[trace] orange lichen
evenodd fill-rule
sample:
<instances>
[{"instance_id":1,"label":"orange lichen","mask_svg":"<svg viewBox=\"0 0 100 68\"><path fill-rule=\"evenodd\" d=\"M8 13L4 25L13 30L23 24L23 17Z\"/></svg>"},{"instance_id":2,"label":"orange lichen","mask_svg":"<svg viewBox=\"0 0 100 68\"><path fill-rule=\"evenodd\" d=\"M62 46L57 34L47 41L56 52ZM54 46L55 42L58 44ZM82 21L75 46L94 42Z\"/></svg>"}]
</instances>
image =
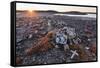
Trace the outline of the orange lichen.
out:
<instances>
[{"instance_id":1,"label":"orange lichen","mask_svg":"<svg viewBox=\"0 0 100 68\"><path fill-rule=\"evenodd\" d=\"M88 57L84 50L84 47L81 45L71 45L68 47L72 50L77 50L77 52L79 55L79 61L84 61L82 60L87 61L88 59Z\"/></svg>"},{"instance_id":2,"label":"orange lichen","mask_svg":"<svg viewBox=\"0 0 100 68\"><path fill-rule=\"evenodd\" d=\"M79 55L79 59L82 61L88 61L88 56L83 49L79 49L78 51Z\"/></svg>"},{"instance_id":3,"label":"orange lichen","mask_svg":"<svg viewBox=\"0 0 100 68\"><path fill-rule=\"evenodd\" d=\"M40 41L37 43L38 44L32 47L27 49L26 52L27 54L31 55L33 53L43 52L48 50L49 49L53 47L53 46L50 42L51 39L53 35L53 32L48 32L48 34L44 37L38 40Z\"/></svg>"}]
</instances>

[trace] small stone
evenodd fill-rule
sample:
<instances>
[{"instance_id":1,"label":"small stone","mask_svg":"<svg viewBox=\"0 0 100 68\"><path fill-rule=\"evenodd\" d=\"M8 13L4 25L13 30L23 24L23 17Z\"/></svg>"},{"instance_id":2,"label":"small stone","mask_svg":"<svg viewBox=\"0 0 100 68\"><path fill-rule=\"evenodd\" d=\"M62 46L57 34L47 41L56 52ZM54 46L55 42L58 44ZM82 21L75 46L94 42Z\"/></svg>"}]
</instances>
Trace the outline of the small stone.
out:
<instances>
[{"instance_id":1,"label":"small stone","mask_svg":"<svg viewBox=\"0 0 100 68\"><path fill-rule=\"evenodd\" d=\"M31 33L28 38L30 38L28 39L32 38L33 35Z\"/></svg>"},{"instance_id":2,"label":"small stone","mask_svg":"<svg viewBox=\"0 0 100 68\"><path fill-rule=\"evenodd\" d=\"M47 62L44 62L44 64L47 64Z\"/></svg>"},{"instance_id":3,"label":"small stone","mask_svg":"<svg viewBox=\"0 0 100 68\"><path fill-rule=\"evenodd\" d=\"M85 49L89 50L90 48L89 47L85 47Z\"/></svg>"},{"instance_id":4,"label":"small stone","mask_svg":"<svg viewBox=\"0 0 100 68\"><path fill-rule=\"evenodd\" d=\"M34 62L36 60L34 56L32 59Z\"/></svg>"}]
</instances>

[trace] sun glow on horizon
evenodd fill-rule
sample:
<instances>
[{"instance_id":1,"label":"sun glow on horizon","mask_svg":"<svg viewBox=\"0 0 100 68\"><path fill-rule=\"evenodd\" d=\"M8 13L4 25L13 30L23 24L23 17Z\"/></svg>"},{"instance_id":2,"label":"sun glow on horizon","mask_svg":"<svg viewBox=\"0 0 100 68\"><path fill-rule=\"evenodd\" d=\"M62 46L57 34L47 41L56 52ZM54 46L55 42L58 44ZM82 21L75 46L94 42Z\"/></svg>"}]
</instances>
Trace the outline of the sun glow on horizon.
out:
<instances>
[{"instance_id":1,"label":"sun glow on horizon","mask_svg":"<svg viewBox=\"0 0 100 68\"><path fill-rule=\"evenodd\" d=\"M27 11L27 15L31 17L36 16L36 12L32 9L28 9Z\"/></svg>"},{"instance_id":2,"label":"sun glow on horizon","mask_svg":"<svg viewBox=\"0 0 100 68\"><path fill-rule=\"evenodd\" d=\"M27 11L31 13L33 12L33 9L28 9Z\"/></svg>"}]
</instances>

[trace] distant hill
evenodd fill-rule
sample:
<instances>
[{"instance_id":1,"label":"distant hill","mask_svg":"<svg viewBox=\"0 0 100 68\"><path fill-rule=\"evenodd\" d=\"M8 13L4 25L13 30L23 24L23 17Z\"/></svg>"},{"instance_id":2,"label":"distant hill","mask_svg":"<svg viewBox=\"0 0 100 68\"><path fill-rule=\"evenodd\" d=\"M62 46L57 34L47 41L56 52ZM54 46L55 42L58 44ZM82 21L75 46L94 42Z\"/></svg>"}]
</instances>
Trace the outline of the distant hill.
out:
<instances>
[{"instance_id":1,"label":"distant hill","mask_svg":"<svg viewBox=\"0 0 100 68\"><path fill-rule=\"evenodd\" d=\"M77 15L75 14L82 15L90 14L94 14L96 13L90 12L85 12L73 11L64 12L60 12L52 10L42 11L44 10L35 10L35 12L40 13L56 13L69 14L73 14ZM17 12L27 12L27 10L17 10Z\"/></svg>"},{"instance_id":2,"label":"distant hill","mask_svg":"<svg viewBox=\"0 0 100 68\"><path fill-rule=\"evenodd\" d=\"M86 15L88 13L76 11L70 11L68 12L61 12L64 14L75 14L75 15L77 14L80 15L78 14L82 15Z\"/></svg>"},{"instance_id":3,"label":"distant hill","mask_svg":"<svg viewBox=\"0 0 100 68\"><path fill-rule=\"evenodd\" d=\"M50 10L44 11L38 10L40 11L34 11L37 12L44 12L55 13L59 13L56 11Z\"/></svg>"}]
</instances>

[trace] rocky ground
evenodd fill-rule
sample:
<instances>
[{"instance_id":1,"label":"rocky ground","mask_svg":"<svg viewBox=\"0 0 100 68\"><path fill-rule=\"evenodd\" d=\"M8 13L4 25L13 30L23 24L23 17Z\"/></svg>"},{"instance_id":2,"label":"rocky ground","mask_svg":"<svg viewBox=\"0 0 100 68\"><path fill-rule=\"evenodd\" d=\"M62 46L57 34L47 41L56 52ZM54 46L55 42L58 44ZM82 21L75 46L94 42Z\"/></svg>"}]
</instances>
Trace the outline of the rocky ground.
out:
<instances>
[{"instance_id":1,"label":"rocky ground","mask_svg":"<svg viewBox=\"0 0 100 68\"><path fill-rule=\"evenodd\" d=\"M18 17L17 15L16 24L16 64L19 65L29 65L44 64L61 63L75 62L84 61L95 61L96 59L96 19L94 18L73 17L52 15L52 16L29 17ZM38 40L46 35L50 30L59 29L64 27L67 26L75 28L75 31L78 36L82 41L79 47L81 49L76 48L78 55L74 55L74 56L72 59L71 57L73 54L74 53L70 51L72 51L74 47L70 47L72 48L66 52L62 49L56 48L49 49L48 51L44 52L35 53L31 55L32 56L26 54L25 50L34 46L39 42Z\"/></svg>"}]
</instances>

